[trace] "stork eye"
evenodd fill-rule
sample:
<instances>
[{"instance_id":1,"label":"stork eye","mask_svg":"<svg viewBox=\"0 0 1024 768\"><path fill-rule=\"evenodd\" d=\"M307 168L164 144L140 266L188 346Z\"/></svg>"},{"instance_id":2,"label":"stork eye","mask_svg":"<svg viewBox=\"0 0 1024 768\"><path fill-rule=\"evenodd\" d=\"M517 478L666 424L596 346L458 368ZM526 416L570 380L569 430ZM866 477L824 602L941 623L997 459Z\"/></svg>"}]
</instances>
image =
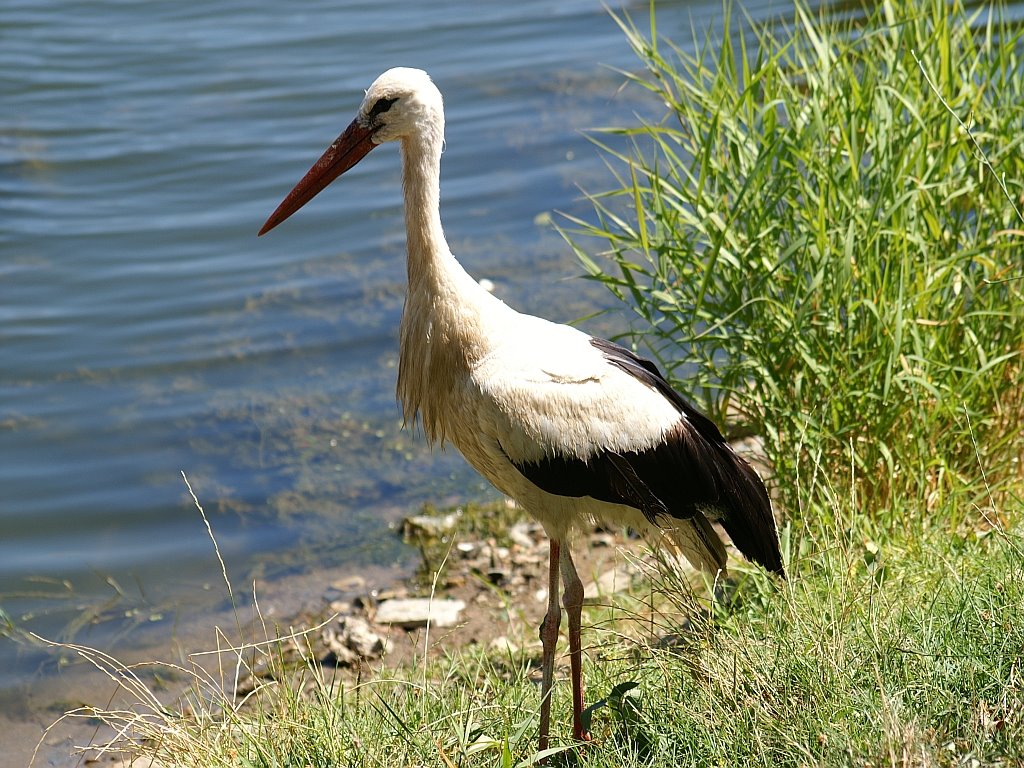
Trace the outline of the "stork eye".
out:
<instances>
[{"instance_id":1,"label":"stork eye","mask_svg":"<svg viewBox=\"0 0 1024 768\"><path fill-rule=\"evenodd\" d=\"M396 98L382 98L377 100L368 112L368 117L375 117L389 110L394 103L399 99Z\"/></svg>"}]
</instances>

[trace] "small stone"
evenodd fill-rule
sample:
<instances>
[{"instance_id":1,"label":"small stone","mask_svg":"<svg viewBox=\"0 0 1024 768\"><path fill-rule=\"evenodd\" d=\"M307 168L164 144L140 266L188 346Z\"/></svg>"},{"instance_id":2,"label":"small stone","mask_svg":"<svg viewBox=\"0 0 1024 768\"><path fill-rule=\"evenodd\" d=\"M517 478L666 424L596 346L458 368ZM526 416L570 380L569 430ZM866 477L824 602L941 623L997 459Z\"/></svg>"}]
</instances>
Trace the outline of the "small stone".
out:
<instances>
[{"instance_id":1,"label":"small stone","mask_svg":"<svg viewBox=\"0 0 1024 768\"><path fill-rule=\"evenodd\" d=\"M462 600L449 599L407 598L389 600L380 604L374 619L376 623L397 625L409 629L425 626L429 623L438 627L454 626L458 622L461 611L466 607Z\"/></svg>"},{"instance_id":2,"label":"small stone","mask_svg":"<svg viewBox=\"0 0 1024 768\"><path fill-rule=\"evenodd\" d=\"M355 617L346 617L341 623L342 630L345 635L347 644L360 655L367 658L382 655L387 652L387 643L386 639L372 630L366 621Z\"/></svg>"},{"instance_id":3,"label":"small stone","mask_svg":"<svg viewBox=\"0 0 1024 768\"><path fill-rule=\"evenodd\" d=\"M536 542L531 533L530 523L524 521L514 524L509 530L508 534L512 543L524 549L532 549L536 546Z\"/></svg>"},{"instance_id":4,"label":"small stone","mask_svg":"<svg viewBox=\"0 0 1024 768\"><path fill-rule=\"evenodd\" d=\"M356 665L359 660L358 655L344 644L334 629L325 629L322 634L323 643L328 652L321 661L322 664L340 667L348 667Z\"/></svg>"},{"instance_id":5,"label":"small stone","mask_svg":"<svg viewBox=\"0 0 1024 768\"><path fill-rule=\"evenodd\" d=\"M428 515L417 515L406 518L403 523L402 528L403 536L415 536L438 537L450 532L454 529L458 521L458 514L453 512L448 514L436 516Z\"/></svg>"},{"instance_id":6,"label":"small stone","mask_svg":"<svg viewBox=\"0 0 1024 768\"><path fill-rule=\"evenodd\" d=\"M369 594L355 596L352 602L352 610L368 613L371 612L377 603L375 597ZM336 611L333 606L336 604L332 603L332 610L339 613L348 613L348 611Z\"/></svg>"},{"instance_id":7,"label":"small stone","mask_svg":"<svg viewBox=\"0 0 1024 768\"><path fill-rule=\"evenodd\" d=\"M621 566L605 572L599 576L597 580L591 582L584 587L584 602L592 602L598 600L602 597L625 591L632 585L632 574L630 570Z\"/></svg>"},{"instance_id":8,"label":"small stone","mask_svg":"<svg viewBox=\"0 0 1024 768\"><path fill-rule=\"evenodd\" d=\"M337 601L333 601L329 604L328 609L331 614L345 615L351 613L353 609L353 603L338 600Z\"/></svg>"},{"instance_id":9,"label":"small stone","mask_svg":"<svg viewBox=\"0 0 1024 768\"><path fill-rule=\"evenodd\" d=\"M159 762L154 758L146 756L126 755L114 756L111 762L104 762L101 764L107 768L161 768L164 764ZM87 764L100 764L98 758L86 758L84 762Z\"/></svg>"},{"instance_id":10,"label":"small stone","mask_svg":"<svg viewBox=\"0 0 1024 768\"><path fill-rule=\"evenodd\" d=\"M505 635L501 635L492 639L489 644L490 648L497 651L509 653L514 653L519 650L518 646Z\"/></svg>"},{"instance_id":11,"label":"small stone","mask_svg":"<svg viewBox=\"0 0 1024 768\"><path fill-rule=\"evenodd\" d=\"M541 563L546 559L540 555L528 553L517 553L512 556L511 561L514 565L518 567L533 566Z\"/></svg>"},{"instance_id":12,"label":"small stone","mask_svg":"<svg viewBox=\"0 0 1024 768\"><path fill-rule=\"evenodd\" d=\"M366 585L365 579L358 575L352 575L330 582L329 587L343 593L350 593L359 592L365 589Z\"/></svg>"},{"instance_id":13,"label":"small stone","mask_svg":"<svg viewBox=\"0 0 1024 768\"><path fill-rule=\"evenodd\" d=\"M338 621L335 625L327 627L322 631L322 639L329 653L324 662L342 666L351 666L361 660L378 658L389 651L389 643L387 639L373 631L365 620L355 617L347 616Z\"/></svg>"},{"instance_id":14,"label":"small stone","mask_svg":"<svg viewBox=\"0 0 1024 768\"><path fill-rule=\"evenodd\" d=\"M403 587L396 587L372 592L372 596L376 602L380 603L385 601L406 598L408 593L407 589Z\"/></svg>"}]
</instances>

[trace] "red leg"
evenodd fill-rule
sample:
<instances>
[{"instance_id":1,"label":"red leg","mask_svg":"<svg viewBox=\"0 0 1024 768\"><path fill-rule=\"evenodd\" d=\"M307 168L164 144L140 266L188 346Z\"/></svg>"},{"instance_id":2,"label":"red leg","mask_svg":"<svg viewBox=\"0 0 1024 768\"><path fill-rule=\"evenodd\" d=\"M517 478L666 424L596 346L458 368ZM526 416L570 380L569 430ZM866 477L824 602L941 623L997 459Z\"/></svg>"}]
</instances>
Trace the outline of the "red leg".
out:
<instances>
[{"instance_id":1,"label":"red leg","mask_svg":"<svg viewBox=\"0 0 1024 768\"><path fill-rule=\"evenodd\" d=\"M563 603L567 613L573 700L573 737L579 741L589 741L591 737L583 728L582 722L583 702L581 632L581 612L584 595L584 590L571 557L569 549L565 547L560 554L560 568L564 588Z\"/></svg>"},{"instance_id":2,"label":"red leg","mask_svg":"<svg viewBox=\"0 0 1024 768\"><path fill-rule=\"evenodd\" d=\"M548 748L550 715L550 698L553 676L554 656L559 630L561 615L558 598L559 576L559 567L561 544L559 539L551 539L550 544L549 578L548 585L548 609L540 628L540 639L542 643L542 678L539 745L538 750L542 751Z\"/></svg>"}]
</instances>

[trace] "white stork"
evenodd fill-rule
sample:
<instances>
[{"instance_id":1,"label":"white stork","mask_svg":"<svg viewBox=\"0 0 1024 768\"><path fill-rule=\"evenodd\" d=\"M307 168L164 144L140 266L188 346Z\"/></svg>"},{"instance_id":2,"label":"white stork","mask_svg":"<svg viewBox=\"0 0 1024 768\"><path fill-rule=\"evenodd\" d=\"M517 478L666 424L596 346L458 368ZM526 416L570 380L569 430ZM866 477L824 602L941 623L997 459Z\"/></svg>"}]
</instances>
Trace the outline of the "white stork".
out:
<instances>
[{"instance_id":1,"label":"white stork","mask_svg":"<svg viewBox=\"0 0 1024 768\"><path fill-rule=\"evenodd\" d=\"M622 347L567 326L516 312L479 285L456 260L446 243L439 212L440 163L444 133L443 97L425 71L396 67L382 74L369 88L353 121L304 176L260 229L260 236L281 223L379 144L398 140L402 153L408 289L400 330L400 359L397 392L407 424L419 418L429 443L451 442L482 475L541 522L551 541L547 612L539 630L543 648L539 750L547 749L554 652L560 626L559 573L568 623L573 703L573 734L576 740L589 740L581 719L583 708L580 629L583 589L567 543L572 529L593 520L635 528L655 542L682 552L694 565L715 572L726 568L726 551L711 522L720 522L742 554L773 572L784 575L775 523L766 489L751 467L730 448L715 425L673 390L654 364Z\"/></svg>"}]
</instances>

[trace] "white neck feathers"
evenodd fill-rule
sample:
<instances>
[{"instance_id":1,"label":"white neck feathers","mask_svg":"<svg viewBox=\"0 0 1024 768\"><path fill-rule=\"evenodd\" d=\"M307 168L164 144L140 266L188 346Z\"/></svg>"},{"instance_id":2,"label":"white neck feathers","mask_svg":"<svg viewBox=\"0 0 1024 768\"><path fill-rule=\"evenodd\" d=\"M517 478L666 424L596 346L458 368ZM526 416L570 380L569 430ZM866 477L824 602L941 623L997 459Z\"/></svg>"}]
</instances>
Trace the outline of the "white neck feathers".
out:
<instances>
[{"instance_id":1,"label":"white neck feathers","mask_svg":"<svg viewBox=\"0 0 1024 768\"><path fill-rule=\"evenodd\" d=\"M478 285L466 272L451 253L444 236L439 213L440 159L443 142L443 119L422 124L422 129L402 139L404 210L407 233L408 290L400 330L400 355L397 392L407 424L420 417L428 441L444 441L451 433L451 400L475 363L488 352L487 315L507 309Z\"/></svg>"}]
</instances>

